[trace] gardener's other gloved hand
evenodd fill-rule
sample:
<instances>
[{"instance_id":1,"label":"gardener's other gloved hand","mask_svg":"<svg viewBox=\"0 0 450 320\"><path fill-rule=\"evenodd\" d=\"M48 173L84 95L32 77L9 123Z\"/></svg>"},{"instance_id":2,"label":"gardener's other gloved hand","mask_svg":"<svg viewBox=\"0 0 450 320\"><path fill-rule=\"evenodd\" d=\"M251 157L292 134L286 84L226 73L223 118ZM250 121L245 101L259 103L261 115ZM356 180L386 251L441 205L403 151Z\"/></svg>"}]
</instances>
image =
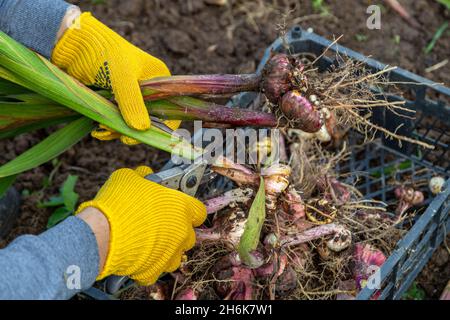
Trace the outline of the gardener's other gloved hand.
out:
<instances>
[{"instance_id":1,"label":"gardener's other gloved hand","mask_svg":"<svg viewBox=\"0 0 450 320\"><path fill-rule=\"evenodd\" d=\"M154 283L163 272L172 272L178 268L183 254L195 245L195 233L193 228L202 224L206 218L206 208L200 201L181 192L163 187L142 177L153 172L147 167L140 167L136 170L126 169L121 169L113 173L109 179L100 190L94 200L83 203L78 209L77 214L90 207L98 208L109 220L110 230L109 250L103 270L99 275L97 281L113 274L118 275L129 276L140 284L147 285Z\"/></svg>"},{"instance_id":2,"label":"gardener's other gloved hand","mask_svg":"<svg viewBox=\"0 0 450 320\"><path fill-rule=\"evenodd\" d=\"M150 55L128 42L118 34L99 21L88 12L81 14L63 34L54 48L51 59L53 63L65 70L71 75L87 85L92 85L107 89L112 89L124 120L132 128L143 131L150 128L151 122L140 90L139 81L161 76L170 76L170 71L162 61ZM102 128L107 133L94 135L99 139L108 140L120 137L107 128ZM180 121L172 121L167 124L174 129L178 128ZM133 140L128 138L121 141L133 144Z\"/></svg>"}]
</instances>

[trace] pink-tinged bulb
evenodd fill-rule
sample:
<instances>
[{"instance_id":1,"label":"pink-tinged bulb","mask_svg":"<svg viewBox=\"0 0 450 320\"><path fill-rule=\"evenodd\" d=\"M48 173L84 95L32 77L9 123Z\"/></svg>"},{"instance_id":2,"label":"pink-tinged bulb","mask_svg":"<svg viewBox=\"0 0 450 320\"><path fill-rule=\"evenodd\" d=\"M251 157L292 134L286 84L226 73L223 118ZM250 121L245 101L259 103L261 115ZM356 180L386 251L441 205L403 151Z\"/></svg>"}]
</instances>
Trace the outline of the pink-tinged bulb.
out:
<instances>
[{"instance_id":1,"label":"pink-tinged bulb","mask_svg":"<svg viewBox=\"0 0 450 320\"><path fill-rule=\"evenodd\" d=\"M324 176L323 178L318 178L318 187L321 191L325 193L325 197L327 201L334 202L339 205L346 204L351 198L351 194L347 186L342 183L333 177Z\"/></svg>"},{"instance_id":2,"label":"pink-tinged bulb","mask_svg":"<svg viewBox=\"0 0 450 320\"><path fill-rule=\"evenodd\" d=\"M243 266L233 266L231 259L229 257L225 256L217 262L212 271L216 279L225 281L216 282L215 285L216 292L223 298L227 300L253 300L255 297L255 290L254 285L255 281L252 270Z\"/></svg>"},{"instance_id":3,"label":"pink-tinged bulb","mask_svg":"<svg viewBox=\"0 0 450 320\"><path fill-rule=\"evenodd\" d=\"M175 300L182 300L186 301L191 300L198 300L198 296L193 288L188 288L179 293L175 298Z\"/></svg>"},{"instance_id":4,"label":"pink-tinged bulb","mask_svg":"<svg viewBox=\"0 0 450 320\"><path fill-rule=\"evenodd\" d=\"M293 61L294 60L285 54L275 54L267 63L263 71L262 89L269 101L275 104L277 104L285 93L291 89L292 85L292 80L294 68Z\"/></svg>"},{"instance_id":5,"label":"pink-tinged bulb","mask_svg":"<svg viewBox=\"0 0 450 320\"><path fill-rule=\"evenodd\" d=\"M398 186L394 191L395 196L399 201L396 211L397 214L400 215L407 211L408 209L412 207L421 205L425 200L424 196L422 192L414 189L401 186Z\"/></svg>"},{"instance_id":6,"label":"pink-tinged bulb","mask_svg":"<svg viewBox=\"0 0 450 320\"><path fill-rule=\"evenodd\" d=\"M359 243L355 245L354 256L354 276L358 287L360 290L363 286L363 283L370 277L374 267L381 267L386 260L386 256L379 250L375 248L368 244L363 244Z\"/></svg>"},{"instance_id":7,"label":"pink-tinged bulb","mask_svg":"<svg viewBox=\"0 0 450 320\"><path fill-rule=\"evenodd\" d=\"M286 255L282 254L279 258L274 258L277 256L273 256L271 261L254 270L254 274L258 277L260 278L278 276L282 273L283 273L286 267L287 263L288 260Z\"/></svg>"},{"instance_id":8,"label":"pink-tinged bulb","mask_svg":"<svg viewBox=\"0 0 450 320\"><path fill-rule=\"evenodd\" d=\"M364 244L358 243L355 247L354 257L355 261L361 263L363 267L372 266L381 266L386 260L385 255L379 250L375 248L368 244Z\"/></svg>"},{"instance_id":9,"label":"pink-tinged bulb","mask_svg":"<svg viewBox=\"0 0 450 320\"><path fill-rule=\"evenodd\" d=\"M299 219L304 219L305 217L305 209L306 211L305 205L300 195L294 187L290 187L286 193L285 196L285 200L283 203L286 211L291 215L292 215L292 221L295 221Z\"/></svg>"},{"instance_id":10,"label":"pink-tinged bulb","mask_svg":"<svg viewBox=\"0 0 450 320\"><path fill-rule=\"evenodd\" d=\"M290 91L283 95L281 102L281 110L286 117L290 120L294 122L295 128L299 129L306 132L313 133L318 132L322 126L322 122L320 112L311 104L307 98L303 96L300 92L294 90Z\"/></svg>"}]
</instances>

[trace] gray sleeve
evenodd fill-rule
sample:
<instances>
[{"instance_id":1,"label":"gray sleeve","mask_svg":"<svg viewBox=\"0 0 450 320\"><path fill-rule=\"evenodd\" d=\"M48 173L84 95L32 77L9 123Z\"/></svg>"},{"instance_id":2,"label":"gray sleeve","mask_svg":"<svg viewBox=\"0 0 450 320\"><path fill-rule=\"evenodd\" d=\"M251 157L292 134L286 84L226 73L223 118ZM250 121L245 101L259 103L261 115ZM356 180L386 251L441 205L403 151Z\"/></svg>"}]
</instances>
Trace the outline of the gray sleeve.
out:
<instances>
[{"instance_id":1,"label":"gray sleeve","mask_svg":"<svg viewBox=\"0 0 450 320\"><path fill-rule=\"evenodd\" d=\"M4 249L0 250L0 300L5 299L68 299L77 293L92 286L98 274L99 260L96 238L91 229L83 220L75 217L70 217L62 223L38 236L27 235L19 237Z\"/></svg>"},{"instance_id":2,"label":"gray sleeve","mask_svg":"<svg viewBox=\"0 0 450 320\"><path fill-rule=\"evenodd\" d=\"M65 14L71 5L61 0L0 0L0 30L6 33L17 41L49 58L54 48L56 37Z\"/></svg>"}]
</instances>

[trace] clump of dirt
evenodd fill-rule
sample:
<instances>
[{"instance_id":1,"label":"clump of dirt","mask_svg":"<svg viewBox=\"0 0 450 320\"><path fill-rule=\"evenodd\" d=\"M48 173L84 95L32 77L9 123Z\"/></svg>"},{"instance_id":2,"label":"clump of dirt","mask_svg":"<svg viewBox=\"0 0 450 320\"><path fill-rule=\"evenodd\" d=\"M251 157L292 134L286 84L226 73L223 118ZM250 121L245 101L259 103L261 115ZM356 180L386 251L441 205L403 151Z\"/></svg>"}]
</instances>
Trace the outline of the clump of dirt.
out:
<instances>
[{"instance_id":1,"label":"clump of dirt","mask_svg":"<svg viewBox=\"0 0 450 320\"><path fill-rule=\"evenodd\" d=\"M446 285L450 278L450 270L449 266L450 262L450 251L448 245L450 243L450 236L447 236L445 240L447 245L443 245L436 250L431 258L430 262L426 265L416 280L419 284L421 288L425 291L427 298L432 299L439 299Z\"/></svg>"}]
</instances>

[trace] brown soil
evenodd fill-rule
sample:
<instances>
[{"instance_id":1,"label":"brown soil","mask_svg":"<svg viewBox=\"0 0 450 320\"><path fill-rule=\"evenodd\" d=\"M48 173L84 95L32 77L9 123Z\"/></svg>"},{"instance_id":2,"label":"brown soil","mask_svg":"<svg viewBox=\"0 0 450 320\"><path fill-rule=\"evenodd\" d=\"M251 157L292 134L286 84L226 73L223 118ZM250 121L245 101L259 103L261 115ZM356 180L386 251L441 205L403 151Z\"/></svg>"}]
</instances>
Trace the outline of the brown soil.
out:
<instances>
[{"instance_id":1,"label":"brown soil","mask_svg":"<svg viewBox=\"0 0 450 320\"><path fill-rule=\"evenodd\" d=\"M430 54L425 55L423 51L440 25L449 20L450 14L434 0L401 1L422 27L414 28L386 6L382 7L382 30L370 30L366 29L366 7L374 1L325 1L327 9L331 15L324 17L312 8L311 1L301 0L230 0L227 6L206 5L200 0L131 0L125 1L107 0L103 1L70 1L81 6L84 11L89 11L133 43L164 60L174 74L223 73L242 73L254 71L265 49L281 32L298 23L305 28L313 28L315 32L328 38L344 34L341 44L386 63L399 66L438 82L450 83L450 63L431 73L424 72L426 68L449 58L450 46L450 30L445 32ZM28 190L31 195L24 198L22 217L8 238L0 242L0 246L25 233L38 233L44 230L51 210L36 208L38 202L58 193L58 189L68 174L77 174L79 178L76 190L80 195L80 201L92 198L111 172L121 167L131 167L143 164L152 165L156 170L168 159L167 155L145 146L127 147L118 142L100 142L86 137L82 142L60 157L61 165L56 172L53 184L43 189L44 182L54 168L51 163L19 176L16 186L20 191ZM0 142L0 165L16 156L47 135L49 131L41 130L36 133L24 135L13 140ZM430 284L432 289L426 291L430 297L437 297L433 291L444 286L448 279L440 276L432 266L436 262L435 258L419 279L426 278L424 286ZM448 252L443 249L446 256L446 265L448 270Z\"/></svg>"}]
</instances>

